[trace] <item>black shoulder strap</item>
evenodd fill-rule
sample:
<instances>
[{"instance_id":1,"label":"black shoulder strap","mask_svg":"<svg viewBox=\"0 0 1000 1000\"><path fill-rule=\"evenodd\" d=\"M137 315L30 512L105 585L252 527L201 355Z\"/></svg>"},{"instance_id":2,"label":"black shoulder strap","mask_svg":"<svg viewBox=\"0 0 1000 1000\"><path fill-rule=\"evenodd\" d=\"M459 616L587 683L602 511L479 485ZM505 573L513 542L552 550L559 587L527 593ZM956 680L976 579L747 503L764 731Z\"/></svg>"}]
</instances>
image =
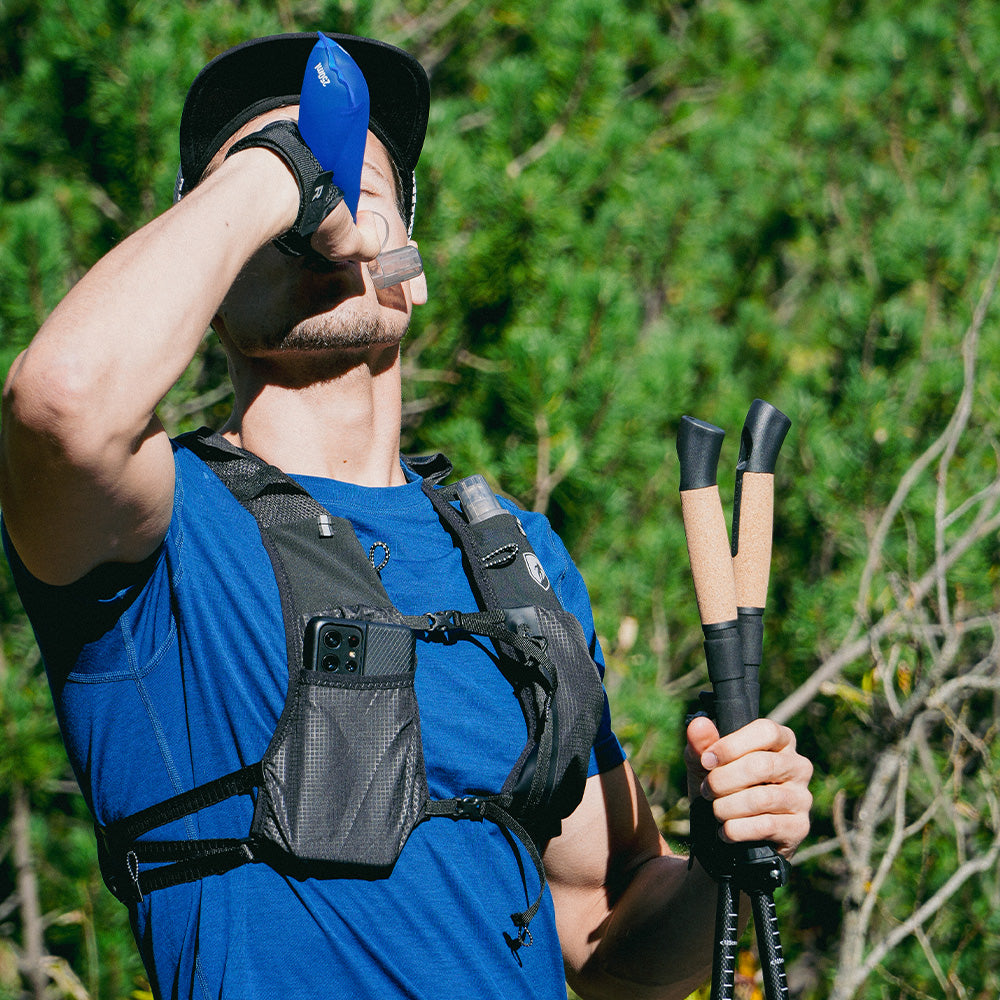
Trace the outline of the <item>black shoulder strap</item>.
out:
<instances>
[{"instance_id":1,"label":"black shoulder strap","mask_svg":"<svg viewBox=\"0 0 1000 1000\"><path fill-rule=\"evenodd\" d=\"M95 824L99 862L103 878L111 893L124 903L141 901L144 895L158 888L194 881L210 874L219 874L255 859L248 838L147 841L137 840L145 833L238 794L249 794L261 782L261 766L258 762L190 790L103 827ZM155 868L139 871L142 864L156 864Z\"/></svg>"},{"instance_id":2,"label":"black shoulder strap","mask_svg":"<svg viewBox=\"0 0 1000 1000\"><path fill-rule=\"evenodd\" d=\"M404 456L403 461L419 478L433 485L438 485L453 472L453 465L444 454L439 453L426 456Z\"/></svg>"},{"instance_id":3,"label":"black shoulder strap","mask_svg":"<svg viewBox=\"0 0 1000 1000\"><path fill-rule=\"evenodd\" d=\"M219 434L204 428L179 438L178 442L199 456L252 515L257 522L277 580L283 612L290 678L300 666L305 625L308 615L340 608L345 594L351 595L351 603L388 610L394 607L348 520L333 516L289 476L254 455L229 443Z\"/></svg>"},{"instance_id":4,"label":"black shoulder strap","mask_svg":"<svg viewBox=\"0 0 1000 1000\"><path fill-rule=\"evenodd\" d=\"M423 489L444 524L454 537L467 560L467 569L483 609L511 609L539 606L561 611L561 605L517 518L505 510L479 523L471 525L451 502L456 496L455 486L435 488L433 482L424 479Z\"/></svg>"}]
</instances>

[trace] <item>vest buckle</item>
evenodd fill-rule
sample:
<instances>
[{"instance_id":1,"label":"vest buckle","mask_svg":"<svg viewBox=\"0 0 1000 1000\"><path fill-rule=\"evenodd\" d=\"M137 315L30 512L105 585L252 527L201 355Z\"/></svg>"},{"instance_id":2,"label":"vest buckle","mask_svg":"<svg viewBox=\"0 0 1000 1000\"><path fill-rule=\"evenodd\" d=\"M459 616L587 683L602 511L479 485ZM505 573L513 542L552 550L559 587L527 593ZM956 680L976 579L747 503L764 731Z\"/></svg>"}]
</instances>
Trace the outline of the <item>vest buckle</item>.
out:
<instances>
[{"instance_id":1,"label":"vest buckle","mask_svg":"<svg viewBox=\"0 0 1000 1000\"><path fill-rule=\"evenodd\" d=\"M455 799L455 806L456 818L479 820L485 819L487 801L479 796L466 796Z\"/></svg>"},{"instance_id":2,"label":"vest buckle","mask_svg":"<svg viewBox=\"0 0 1000 1000\"><path fill-rule=\"evenodd\" d=\"M462 616L460 612L456 610L446 610L448 611L429 612L425 615L428 619L428 625L424 628L428 633L441 632L445 632L454 629L460 629L462 626Z\"/></svg>"}]
</instances>

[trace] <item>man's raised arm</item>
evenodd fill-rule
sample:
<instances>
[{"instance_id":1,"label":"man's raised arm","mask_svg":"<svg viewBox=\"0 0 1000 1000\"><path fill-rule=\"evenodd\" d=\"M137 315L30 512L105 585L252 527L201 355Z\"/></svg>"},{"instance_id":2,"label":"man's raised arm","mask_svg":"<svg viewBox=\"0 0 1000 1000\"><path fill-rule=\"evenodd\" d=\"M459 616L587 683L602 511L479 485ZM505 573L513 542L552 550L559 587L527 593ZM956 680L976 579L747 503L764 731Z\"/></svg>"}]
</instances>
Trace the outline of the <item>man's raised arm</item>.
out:
<instances>
[{"instance_id":1,"label":"man's raised arm","mask_svg":"<svg viewBox=\"0 0 1000 1000\"><path fill-rule=\"evenodd\" d=\"M251 148L226 160L181 202L142 228L101 259L65 297L10 369L4 389L2 432L0 436L0 495L5 525L26 567L39 578L51 584L69 584L105 561L137 562L152 553L164 538L171 514L174 483L173 459L169 440L154 410L187 366L228 289L251 254L293 225L299 206L298 186L283 161L265 149ZM355 229L343 204L333 212L317 235L348 230L343 256L374 257L367 244L378 239Z\"/></svg>"}]
</instances>

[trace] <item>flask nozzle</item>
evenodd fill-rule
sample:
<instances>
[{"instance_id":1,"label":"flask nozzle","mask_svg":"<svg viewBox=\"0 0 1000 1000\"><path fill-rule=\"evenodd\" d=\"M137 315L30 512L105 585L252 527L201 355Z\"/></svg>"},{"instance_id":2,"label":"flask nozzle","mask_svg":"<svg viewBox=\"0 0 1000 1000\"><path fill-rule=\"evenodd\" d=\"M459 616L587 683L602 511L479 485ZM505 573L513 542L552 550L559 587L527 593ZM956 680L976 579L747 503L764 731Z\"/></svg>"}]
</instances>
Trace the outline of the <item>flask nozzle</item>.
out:
<instances>
[{"instance_id":1,"label":"flask nozzle","mask_svg":"<svg viewBox=\"0 0 1000 1000\"><path fill-rule=\"evenodd\" d=\"M485 479L482 475L475 475L459 481L455 487L462 509L467 521L471 524L475 524L498 514L504 513L504 509L499 503Z\"/></svg>"},{"instance_id":2,"label":"flask nozzle","mask_svg":"<svg viewBox=\"0 0 1000 1000\"><path fill-rule=\"evenodd\" d=\"M381 289L395 285L420 275L423 270L422 260L416 247L408 245L393 250L382 252L367 265L375 287Z\"/></svg>"}]
</instances>

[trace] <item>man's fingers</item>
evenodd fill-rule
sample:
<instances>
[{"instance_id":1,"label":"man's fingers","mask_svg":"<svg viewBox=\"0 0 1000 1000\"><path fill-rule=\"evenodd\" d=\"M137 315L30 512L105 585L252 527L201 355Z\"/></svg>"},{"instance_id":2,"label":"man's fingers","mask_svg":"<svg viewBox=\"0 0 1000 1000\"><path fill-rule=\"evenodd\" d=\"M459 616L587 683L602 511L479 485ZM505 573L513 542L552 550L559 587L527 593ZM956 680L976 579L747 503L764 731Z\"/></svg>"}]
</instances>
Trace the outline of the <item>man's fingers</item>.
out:
<instances>
[{"instance_id":1,"label":"man's fingers","mask_svg":"<svg viewBox=\"0 0 1000 1000\"><path fill-rule=\"evenodd\" d=\"M700 716L692 719L687 728L687 739L686 756L693 760L698 758L713 744L719 740L719 733L713 722L705 716Z\"/></svg>"},{"instance_id":2,"label":"man's fingers","mask_svg":"<svg viewBox=\"0 0 1000 1000\"><path fill-rule=\"evenodd\" d=\"M687 730L687 742L683 753L688 774L688 791L690 796L695 796L708 772L702 761L703 754L719 739L718 729L708 717L696 717L689 724Z\"/></svg>"},{"instance_id":3,"label":"man's fingers","mask_svg":"<svg viewBox=\"0 0 1000 1000\"><path fill-rule=\"evenodd\" d=\"M807 785L812 773L812 766L808 760L795 752L790 746L780 751L754 751L727 764L719 764L707 771L701 791L706 798L718 798L736 793L743 789L765 785L778 785L791 782Z\"/></svg>"},{"instance_id":4,"label":"man's fingers","mask_svg":"<svg viewBox=\"0 0 1000 1000\"><path fill-rule=\"evenodd\" d=\"M379 232L378 219L370 212L359 212L356 225L346 204L342 201L323 222L311 238L311 244L322 256L334 261L368 261L374 259L381 250L384 234Z\"/></svg>"},{"instance_id":5,"label":"man's fingers","mask_svg":"<svg viewBox=\"0 0 1000 1000\"><path fill-rule=\"evenodd\" d=\"M790 782L778 785L759 785L713 799L713 811L717 819L723 823L733 820L739 820L767 815L774 816L783 816L807 814L812 804L812 797L807 788L799 782Z\"/></svg>"},{"instance_id":6,"label":"man's fingers","mask_svg":"<svg viewBox=\"0 0 1000 1000\"><path fill-rule=\"evenodd\" d=\"M727 764L755 751L764 751L779 752L787 748L794 751L796 744L795 736L792 730L765 718L761 718L724 737L711 747L711 753L715 760L715 764Z\"/></svg>"},{"instance_id":7,"label":"man's fingers","mask_svg":"<svg viewBox=\"0 0 1000 1000\"><path fill-rule=\"evenodd\" d=\"M772 844L784 857L790 858L809 833L810 825L808 814L797 813L793 814L765 814L728 820L722 825L719 836L728 843L748 843L764 842Z\"/></svg>"},{"instance_id":8,"label":"man's fingers","mask_svg":"<svg viewBox=\"0 0 1000 1000\"><path fill-rule=\"evenodd\" d=\"M379 254L385 241L387 226L376 214L369 212L359 212L356 230L360 237L358 258L365 261L372 260Z\"/></svg>"}]
</instances>

